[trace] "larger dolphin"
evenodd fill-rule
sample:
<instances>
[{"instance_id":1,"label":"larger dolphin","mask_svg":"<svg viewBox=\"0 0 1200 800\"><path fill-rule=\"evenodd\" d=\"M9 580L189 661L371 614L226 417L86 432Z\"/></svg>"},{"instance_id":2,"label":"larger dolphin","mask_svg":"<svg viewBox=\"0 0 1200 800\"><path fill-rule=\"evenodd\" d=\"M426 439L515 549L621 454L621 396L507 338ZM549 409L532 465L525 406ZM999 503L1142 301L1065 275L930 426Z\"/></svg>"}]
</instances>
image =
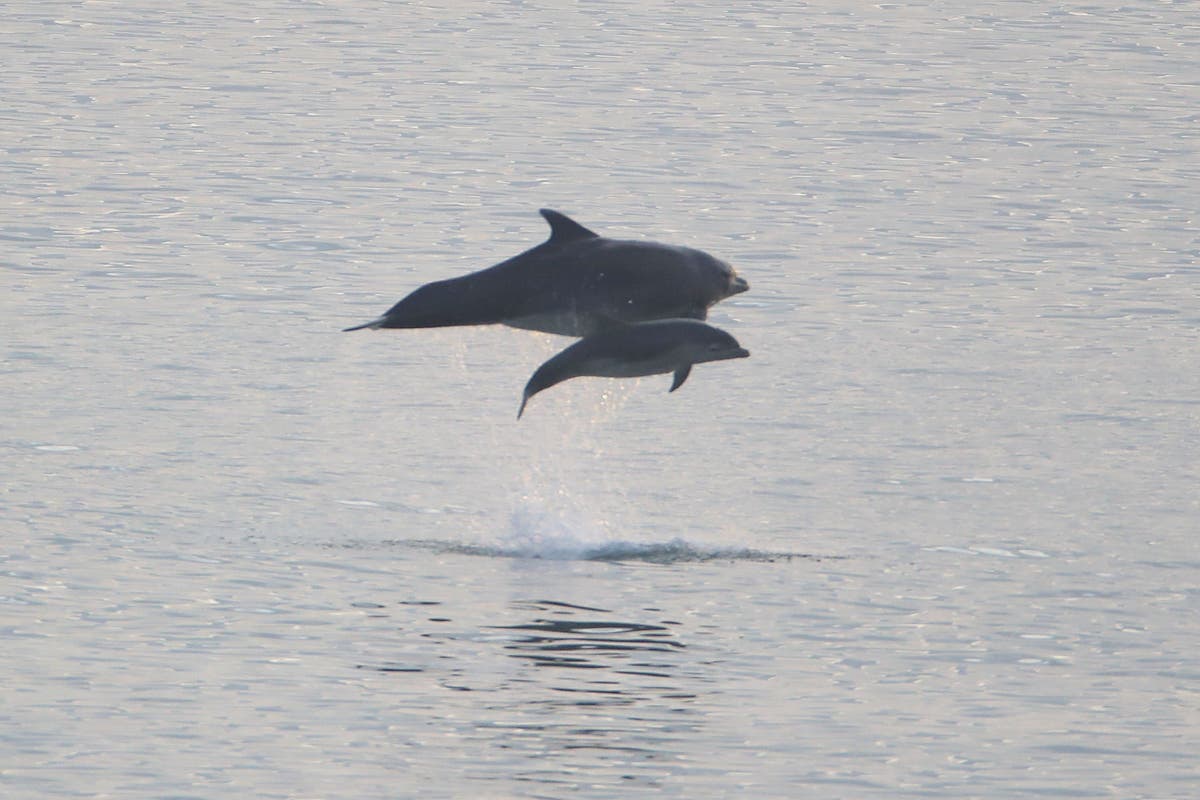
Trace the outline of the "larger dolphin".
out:
<instances>
[{"instance_id":1,"label":"larger dolphin","mask_svg":"<svg viewBox=\"0 0 1200 800\"><path fill-rule=\"evenodd\" d=\"M747 357L749 353L728 333L699 321L688 319L668 319L618 327L580 339L547 361L536 370L526 385L518 415L519 420L531 396L563 381L582 376L617 377L637 377L674 372L674 378L669 391L673 392L685 382L694 364Z\"/></svg>"},{"instance_id":2,"label":"larger dolphin","mask_svg":"<svg viewBox=\"0 0 1200 800\"><path fill-rule=\"evenodd\" d=\"M348 331L370 328L411 328L495 324L572 336L585 336L623 324L668 318L706 319L708 308L726 297L748 290L748 285L728 264L704 252L690 248L649 242L618 240L602 237L557 211L539 210L552 228L548 241L490 268L455 278L432 282L413 291L376 320L344 329Z\"/></svg>"}]
</instances>

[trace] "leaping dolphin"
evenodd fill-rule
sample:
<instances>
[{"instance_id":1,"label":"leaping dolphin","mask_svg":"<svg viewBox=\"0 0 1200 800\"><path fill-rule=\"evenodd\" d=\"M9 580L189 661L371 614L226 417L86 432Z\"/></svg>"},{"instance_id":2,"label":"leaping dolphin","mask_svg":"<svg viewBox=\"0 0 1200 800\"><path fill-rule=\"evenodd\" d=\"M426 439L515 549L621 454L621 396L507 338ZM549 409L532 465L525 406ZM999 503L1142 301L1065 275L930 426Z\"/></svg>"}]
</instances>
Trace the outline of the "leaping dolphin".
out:
<instances>
[{"instance_id":1,"label":"leaping dolphin","mask_svg":"<svg viewBox=\"0 0 1200 800\"><path fill-rule=\"evenodd\" d=\"M671 318L706 319L708 308L726 297L748 290L748 284L726 263L700 250L651 242L616 240L602 237L555 210L539 210L552 228L549 240L493 267L459 277L430 283L415 290L375 320L345 329L415 328L495 324L572 336L585 336L624 324Z\"/></svg>"},{"instance_id":2,"label":"leaping dolphin","mask_svg":"<svg viewBox=\"0 0 1200 800\"><path fill-rule=\"evenodd\" d=\"M669 391L673 392L685 382L694 364L746 357L750 355L730 334L700 321L688 319L667 319L617 327L581 339L547 361L536 370L526 385L518 415L518 420L532 396L558 383L580 376L618 377L637 377L674 372L674 378Z\"/></svg>"}]
</instances>

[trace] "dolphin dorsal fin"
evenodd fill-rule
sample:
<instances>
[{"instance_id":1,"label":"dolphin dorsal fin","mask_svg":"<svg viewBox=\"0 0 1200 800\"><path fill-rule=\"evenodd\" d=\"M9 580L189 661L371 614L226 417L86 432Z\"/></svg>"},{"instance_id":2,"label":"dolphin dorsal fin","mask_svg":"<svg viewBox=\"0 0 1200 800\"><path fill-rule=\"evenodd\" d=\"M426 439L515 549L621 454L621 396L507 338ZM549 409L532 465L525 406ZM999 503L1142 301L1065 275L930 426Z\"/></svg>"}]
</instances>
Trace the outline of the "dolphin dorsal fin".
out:
<instances>
[{"instance_id":1,"label":"dolphin dorsal fin","mask_svg":"<svg viewBox=\"0 0 1200 800\"><path fill-rule=\"evenodd\" d=\"M598 234L588 229L561 213L550 209L540 209L539 213L544 217L551 227L550 243L559 244L589 238L598 238Z\"/></svg>"}]
</instances>

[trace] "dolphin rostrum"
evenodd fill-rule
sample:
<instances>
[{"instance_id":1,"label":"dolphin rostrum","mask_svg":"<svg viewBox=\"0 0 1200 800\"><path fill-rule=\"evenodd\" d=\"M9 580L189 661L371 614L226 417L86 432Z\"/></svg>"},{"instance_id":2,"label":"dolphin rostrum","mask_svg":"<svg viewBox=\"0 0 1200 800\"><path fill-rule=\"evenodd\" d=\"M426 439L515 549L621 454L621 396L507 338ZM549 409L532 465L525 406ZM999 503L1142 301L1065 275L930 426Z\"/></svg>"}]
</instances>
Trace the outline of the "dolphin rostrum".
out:
<instances>
[{"instance_id":1,"label":"dolphin rostrum","mask_svg":"<svg viewBox=\"0 0 1200 800\"><path fill-rule=\"evenodd\" d=\"M723 299L748 289L748 285L728 264L704 252L690 248L649 242L603 238L559 212L544 208L540 212L552 228L549 240L488 269L420 286L375 320L345 329L414 328L495 324L572 336L584 336L624 324L671 318L706 319L708 308Z\"/></svg>"},{"instance_id":2,"label":"dolphin rostrum","mask_svg":"<svg viewBox=\"0 0 1200 800\"><path fill-rule=\"evenodd\" d=\"M579 376L620 377L637 377L674 372L674 378L669 391L673 392L683 384L694 364L746 357L750 355L731 335L706 323L690 319L667 319L617 327L582 338L541 365L527 382L518 416L519 420L531 396L561 382Z\"/></svg>"}]
</instances>

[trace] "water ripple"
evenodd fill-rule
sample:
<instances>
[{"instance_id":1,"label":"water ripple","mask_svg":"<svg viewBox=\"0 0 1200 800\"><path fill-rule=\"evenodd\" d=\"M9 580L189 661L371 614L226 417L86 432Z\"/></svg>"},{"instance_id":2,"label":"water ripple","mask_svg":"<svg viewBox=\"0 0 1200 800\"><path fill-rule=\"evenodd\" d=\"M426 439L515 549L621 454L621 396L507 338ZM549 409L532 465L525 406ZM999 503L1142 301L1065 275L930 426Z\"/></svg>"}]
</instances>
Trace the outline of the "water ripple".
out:
<instances>
[{"instance_id":1,"label":"water ripple","mask_svg":"<svg viewBox=\"0 0 1200 800\"><path fill-rule=\"evenodd\" d=\"M820 559L832 557L805 553L761 550L752 548L698 545L676 538L665 542L612 541L597 544L557 539L552 541L511 545L487 545L427 540L396 540L388 544L443 553L498 558L507 558L617 562L644 562L658 564L722 561L748 561L765 562L788 561L795 559Z\"/></svg>"}]
</instances>

